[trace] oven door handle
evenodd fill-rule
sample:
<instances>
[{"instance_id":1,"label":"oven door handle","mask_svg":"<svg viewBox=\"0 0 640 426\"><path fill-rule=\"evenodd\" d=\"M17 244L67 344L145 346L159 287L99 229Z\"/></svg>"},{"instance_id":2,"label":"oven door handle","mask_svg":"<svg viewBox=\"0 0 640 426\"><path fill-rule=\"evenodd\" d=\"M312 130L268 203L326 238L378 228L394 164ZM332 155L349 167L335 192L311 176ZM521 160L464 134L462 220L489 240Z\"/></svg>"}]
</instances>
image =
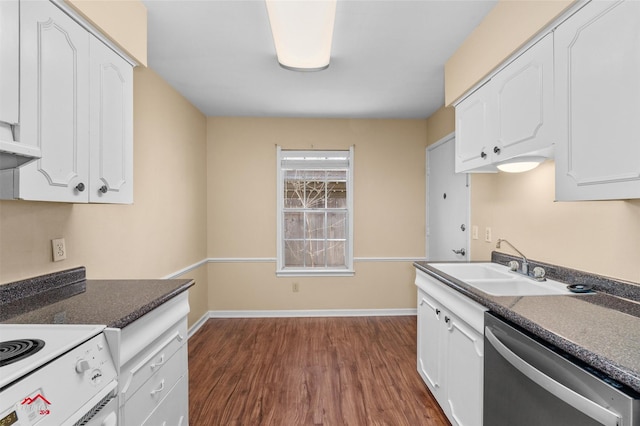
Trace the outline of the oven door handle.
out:
<instances>
[{"instance_id":1,"label":"oven door handle","mask_svg":"<svg viewBox=\"0 0 640 426\"><path fill-rule=\"evenodd\" d=\"M489 327L485 327L485 336L488 341L503 358L524 375L551 394L570 405L577 410L606 426L618 426L622 423L620 416L604 407L599 405L562 384L541 372L518 356L500 341L492 332Z\"/></svg>"}]
</instances>

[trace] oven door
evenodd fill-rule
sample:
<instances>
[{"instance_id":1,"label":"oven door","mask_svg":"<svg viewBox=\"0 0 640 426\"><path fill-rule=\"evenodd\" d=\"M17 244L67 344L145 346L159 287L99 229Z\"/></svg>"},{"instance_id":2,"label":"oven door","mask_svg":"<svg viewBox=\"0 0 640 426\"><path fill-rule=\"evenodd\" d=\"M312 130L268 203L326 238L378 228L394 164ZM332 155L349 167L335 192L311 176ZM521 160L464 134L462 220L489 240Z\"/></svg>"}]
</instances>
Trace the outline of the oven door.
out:
<instances>
[{"instance_id":1,"label":"oven door","mask_svg":"<svg viewBox=\"0 0 640 426\"><path fill-rule=\"evenodd\" d=\"M118 402L118 385L117 381L113 381L98 394L65 421L63 426L117 426Z\"/></svg>"},{"instance_id":2,"label":"oven door","mask_svg":"<svg viewBox=\"0 0 640 426\"><path fill-rule=\"evenodd\" d=\"M84 423L79 423L83 426L117 426L118 415L118 401L117 397L112 399L97 412L89 420Z\"/></svg>"},{"instance_id":3,"label":"oven door","mask_svg":"<svg viewBox=\"0 0 640 426\"><path fill-rule=\"evenodd\" d=\"M576 360L554 347L535 339L488 313L485 317L484 424L492 426L540 426L589 426L593 425L624 426L635 426L639 424L639 395L604 376L597 377L598 372L588 370Z\"/></svg>"}]
</instances>

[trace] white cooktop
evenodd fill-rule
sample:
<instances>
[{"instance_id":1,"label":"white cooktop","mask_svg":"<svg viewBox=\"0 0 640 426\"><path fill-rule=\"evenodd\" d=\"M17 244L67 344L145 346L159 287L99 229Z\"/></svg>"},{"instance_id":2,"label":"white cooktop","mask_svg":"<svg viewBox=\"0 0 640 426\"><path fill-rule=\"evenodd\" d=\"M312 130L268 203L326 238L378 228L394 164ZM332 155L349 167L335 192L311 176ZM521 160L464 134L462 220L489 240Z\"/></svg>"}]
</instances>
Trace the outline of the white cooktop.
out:
<instances>
[{"instance_id":1,"label":"white cooktop","mask_svg":"<svg viewBox=\"0 0 640 426\"><path fill-rule=\"evenodd\" d=\"M104 330L105 325L69 325L65 324L47 325L17 324L0 324L0 342L25 339L38 339L45 342L44 347L36 353L13 363L0 367L0 389L35 370L100 333Z\"/></svg>"}]
</instances>

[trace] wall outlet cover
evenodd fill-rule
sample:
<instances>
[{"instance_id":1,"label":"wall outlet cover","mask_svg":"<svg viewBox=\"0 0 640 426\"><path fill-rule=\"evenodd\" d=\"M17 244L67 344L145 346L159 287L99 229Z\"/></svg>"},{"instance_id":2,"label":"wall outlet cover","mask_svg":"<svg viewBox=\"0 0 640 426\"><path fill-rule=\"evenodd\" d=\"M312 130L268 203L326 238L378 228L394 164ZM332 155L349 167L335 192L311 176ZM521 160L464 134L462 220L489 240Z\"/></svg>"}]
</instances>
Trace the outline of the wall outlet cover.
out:
<instances>
[{"instance_id":1,"label":"wall outlet cover","mask_svg":"<svg viewBox=\"0 0 640 426\"><path fill-rule=\"evenodd\" d=\"M53 261L55 262L63 260L67 257L65 241L64 238L51 239L52 245L52 253Z\"/></svg>"}]
</instances>

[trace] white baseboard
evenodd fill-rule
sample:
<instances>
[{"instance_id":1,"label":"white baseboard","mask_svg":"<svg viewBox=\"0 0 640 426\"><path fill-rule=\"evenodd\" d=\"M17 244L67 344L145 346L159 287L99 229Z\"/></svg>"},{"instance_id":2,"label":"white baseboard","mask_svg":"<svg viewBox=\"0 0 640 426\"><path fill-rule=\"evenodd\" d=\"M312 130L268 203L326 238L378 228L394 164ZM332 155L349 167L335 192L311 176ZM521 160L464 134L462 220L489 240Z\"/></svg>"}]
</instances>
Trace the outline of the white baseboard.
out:
<instances>
[{"instance_id":1,"label":"white baseboard","mask_svg":"<svg viewBox=\"0 0 640 426\"><path fill-rule=\"evenodd\" d=\"M417 308L400 308L398 309L376 309L326 310L234 310L216 311L212 310L207 312L195 323L189 328L188 337L192 337L206 322L209 318L274 318L297 317L345 317L368 316L417 316Z\"/></svg>"},{"instance_id":2,"label":"white baseboard","mask_svg":"<svg viewBox=\"0 0 640 426\"><path fill-rule=\"evenodd\" d=\"M417 309L413 308L404 308L400 309L355 309L343 310L339 309L319 310L241 310L209 311L209 318L266 318L289 317L342 317L365 316L413 316L417 315Z\"/></svg>"},{"instance_id":3,"label":"white baseboard","mask_svg":"<svg viewBox=\"0 0 640 426\"><path fill-rule=\"evenodd\" d=\"M188 338L191 338L206 322L210 317L210 312L205 312L205 314L189 328L188 333Z\"/></svg>"}]
</instances>

